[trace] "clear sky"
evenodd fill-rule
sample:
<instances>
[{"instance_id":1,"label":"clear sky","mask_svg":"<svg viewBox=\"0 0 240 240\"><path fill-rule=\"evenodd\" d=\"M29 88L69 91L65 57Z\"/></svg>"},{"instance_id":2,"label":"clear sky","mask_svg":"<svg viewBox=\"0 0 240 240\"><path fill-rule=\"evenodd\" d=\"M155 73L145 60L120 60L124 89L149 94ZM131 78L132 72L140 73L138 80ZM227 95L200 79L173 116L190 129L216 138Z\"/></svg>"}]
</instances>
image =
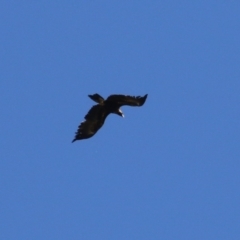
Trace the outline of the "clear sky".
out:
<instances>
[{"instance_id":1,"label":"clear sky","mask_svg":"<svg viewBox=\"0 0 240 240\"><path fill-rule=\"evenodd\" d=\"M0 145L0 240L32 239L36 240L69 239L93 240L97 239L116 240L148 239L187 240L216 240L240 239L240 36L240 1L211 0L193 1L166 0L160 1L125 0L117 1L79 1L75 0L61 1L24 1L2 0L0 6L1 19L0 24L0 97L1 124ZM143 108L123 107L125 119L113 114L108 117L102 129L92 138L71 143L78 126L94 102L86 95L98 93L104 97L116 93L142 96L148 92L148 98Z\"/></svg>"}]
</instances>

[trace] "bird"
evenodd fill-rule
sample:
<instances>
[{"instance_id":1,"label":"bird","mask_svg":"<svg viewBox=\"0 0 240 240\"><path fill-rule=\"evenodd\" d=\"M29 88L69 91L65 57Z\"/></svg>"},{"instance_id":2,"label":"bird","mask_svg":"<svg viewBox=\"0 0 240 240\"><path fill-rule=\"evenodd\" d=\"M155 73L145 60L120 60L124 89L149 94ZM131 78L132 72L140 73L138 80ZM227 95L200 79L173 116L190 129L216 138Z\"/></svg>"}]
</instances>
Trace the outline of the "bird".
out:
<instances>
[{"instance_id":1,"label":"bird","mask_svg":"<svg viewBox=\"0 0 240 240\"><path fill-rule=\"evenodd\" d=\"M116 114L122 117L124 117L124 115L120 107L125 105L132 106L142 106L145 102L147 98L148 94L144 95L143 97L139 96L133 96L117 94L110 95L106 100L101 96L97 93L96 93L92 95L88 95L90 99L91 99L97 103L96 105L92 106L92 107L88 112L85 117L85 120L79 125L74 138L72 141L72 143L78 140L86 139L90 138L96 134L98 130L102 127L105 121L105 120L110 113Z\"/></svg>"}]
</instances>

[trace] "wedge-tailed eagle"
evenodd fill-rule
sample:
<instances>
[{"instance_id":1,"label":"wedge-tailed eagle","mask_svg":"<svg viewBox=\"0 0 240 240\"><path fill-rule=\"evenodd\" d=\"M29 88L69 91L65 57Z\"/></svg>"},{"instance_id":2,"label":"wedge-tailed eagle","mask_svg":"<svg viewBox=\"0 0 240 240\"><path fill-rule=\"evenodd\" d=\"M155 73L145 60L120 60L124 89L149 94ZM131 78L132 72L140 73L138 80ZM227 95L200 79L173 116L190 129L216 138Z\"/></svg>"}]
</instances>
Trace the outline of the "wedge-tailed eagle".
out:
<instances>
[{"instance_id":1,"label":"wedge-tailed eagle","mask_svg":"<svg viewBox=\"0 0 240 240\"><path fill-rule=\"evenodd\" d=\"M110 95L106 100L98 94L97 93L92 95L88 95L92 100L98 103L91 108L85 117L85 121L81 122L75 135L75 137L72 142L76 141L77 140L86 139L91 137L102 127L107 116L111 113L117 114L118 115L122 117L124 117L123 113L120 108L120 107L125 105L132 106L142 106L145 102L147 97L147 93L146 95L142 97L138 96L137 97L122 95Z\"/></svg>"}]
</instances>

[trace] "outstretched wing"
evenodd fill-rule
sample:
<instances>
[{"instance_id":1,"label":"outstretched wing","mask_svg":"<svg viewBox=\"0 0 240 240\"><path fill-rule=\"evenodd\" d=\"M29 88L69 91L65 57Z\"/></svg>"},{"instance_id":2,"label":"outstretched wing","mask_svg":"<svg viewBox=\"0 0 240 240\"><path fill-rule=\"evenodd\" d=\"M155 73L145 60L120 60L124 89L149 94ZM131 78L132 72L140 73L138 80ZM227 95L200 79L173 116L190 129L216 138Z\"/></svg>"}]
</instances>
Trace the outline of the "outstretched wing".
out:
<instances>
[{"instance_id":1,"label":"outstretched wing","mask_svg":"<svg viewBox=\"0 0 240 240\"><path fill-rule=\"evenodd\" d=\"M102 126L108 114L104 106L97 104L99 105L94 105L89 111L85 117L85 121L81 122L75 135L75 137L72 142L76 141L77 140L86 139L92 137Z\"/></svg>"},{"instance_id":2,"label":"outstretched wing","mask_svg":"<svg viewBox=\"0 0 240 240\"><path fill-rule=\"evenodd\" d=\"M110 95L107 99L107 101L112 101L116 103L117 105L121 106L125 105L134 106L142 106L145 102L148 95L146 93L146 95L142 97L140 96L135 96L137 97L125 95Z\"/></svg>"}]
</instances>

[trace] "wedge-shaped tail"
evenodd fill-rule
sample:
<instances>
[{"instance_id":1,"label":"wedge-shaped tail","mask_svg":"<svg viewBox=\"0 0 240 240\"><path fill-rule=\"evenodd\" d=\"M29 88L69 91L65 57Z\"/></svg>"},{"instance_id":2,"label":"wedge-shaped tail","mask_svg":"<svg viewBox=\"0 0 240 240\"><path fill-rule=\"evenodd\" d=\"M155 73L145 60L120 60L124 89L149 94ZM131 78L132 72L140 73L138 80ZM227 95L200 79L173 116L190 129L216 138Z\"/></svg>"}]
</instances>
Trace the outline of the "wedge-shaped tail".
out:
<instances>
[{"instance_id":1,"label":"wedge-shaped tail","mask_svg":"<svg viewBox=\"0 0 240 240\"><path fill-rule=\"evenodd\" d=\"M104 98L100 96L100 95L96 93L97 94L89 95L88 95L92 100L98 103L103 103L104 102Z\"/></svg>"}]
</instances>

